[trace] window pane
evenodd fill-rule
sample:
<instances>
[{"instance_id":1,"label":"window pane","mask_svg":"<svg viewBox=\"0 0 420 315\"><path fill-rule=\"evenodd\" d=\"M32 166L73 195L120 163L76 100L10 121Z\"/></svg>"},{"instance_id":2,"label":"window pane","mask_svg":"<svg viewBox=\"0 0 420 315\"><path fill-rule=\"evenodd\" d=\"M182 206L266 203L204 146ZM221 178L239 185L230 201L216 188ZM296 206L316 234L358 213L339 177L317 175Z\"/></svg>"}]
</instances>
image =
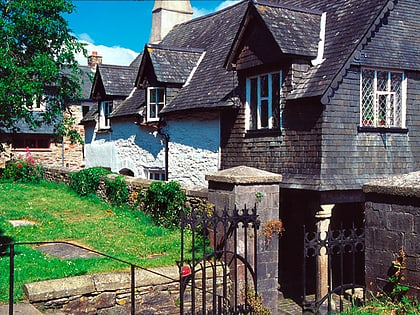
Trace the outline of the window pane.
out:
<instances>
[{"instance_id":1,"label":"window pane","mask_svg":"<svg viewBox=\"0 0 420 315\"><path fill-rule=\"evenodd\" d=\"M261 128L266 128L269 126L268 121L269 123L268 110L268 100L262 100L261 103L260 117L261 123Z\"/></svg>"},{"instance_id":2,"label":"window pane","mask_svg":"<svg viewBox=\"0 0 420 315\"><path fill-rule=\"evenodd\" d=\"M388 72L386 71L377 71L377 91L388 91Z\"/></svg>"},{"instance_id":3,"label":"window pane","mask_svg":"<svg viewBox=\"0 0 420 315\"><path fill-rule=\"evenodd\" d=\"M251 88L250 95L250 109L251 113L250 122L250 128L253 129L257 129L257 78L252 78L250 81L250 90Z\"/></svg>"},{"instance_id":4,"label":"window pane","mask_svg":"<svg viewBox=\"0 0 420 315\"><path fill-rule=\"evenodd\" d=\"M157 96L157 92L156 89L149 89L149 102L152 103L156 103Z\"/></svg>"},{"instance_id":5,"label":"window pane","mask_svg":"<svg viewBox=\"0 0 420 315\"><path fill-rule=\"evenodd\" d=\"M400 126L402 125L402 121L401 117L402 113L402 81L403 77L402 73L391 73L391 91L395 92L394 107L394 122L395 126Z\"/></svg>"},{"instance_id":6,"label":"window pane","mask_svg":"<svg viewBox=\"0 0 420 315\"><path fill-rule=\"evenodd\" d=\"M361 108L362 118L362 126L370 126L374 125L374 71L364 69L362 72L362 104Z\"/></svg>"},{"instance_id":7,"label":"window pane","mask_svg":"<svg viewBox=\"0 0 420 315\"><path fill-rule=\"evenodd\" d=\"M280 73L276 73L272 75L272 106L273 124L273 128L279 128L280 126L280 91L281 93L280 84Z\"/></svg>"},{"instance_id":8,"label":"window pane","mask_svg":"<svg viewBox=\"0 0 420 315\"><path fill-rule=\"evenodd\" d=\"M163 103L164 101L164 89L160 88L158 89L157 90L157 98L158 96L157 101L159 103Z\"/></svg>"},{"instance_id":9,"label":"window pane","mask_svg":"<svg viewBox=\"0 0 420 315\"><path fill-rule=\"evenodd\" d=\"M48 141L50 140L45 138L42 138L38 139L38 148L49 148L50 141Z\"/></svg>"},{"instance_id":10,"label":"window pane","mask_svg":"<svg viewBox=\"0 0 420 315\"><path fill-rule=\"evenodd\" d=\"M154 103L150 103L149 106L149 114L150 118L156 118L156 104Z\"/></svg>"},{"instance_id":11,"label":"window pane","mask_svg":"<svg viewBox=\"0 0 420 315\"><path fill-rule=\"evenodd\" d=\"M268 75L263 75L265 76L261 76L260 83L260 89L261 97L268 97Z\"/></svg>"}]
</instances>

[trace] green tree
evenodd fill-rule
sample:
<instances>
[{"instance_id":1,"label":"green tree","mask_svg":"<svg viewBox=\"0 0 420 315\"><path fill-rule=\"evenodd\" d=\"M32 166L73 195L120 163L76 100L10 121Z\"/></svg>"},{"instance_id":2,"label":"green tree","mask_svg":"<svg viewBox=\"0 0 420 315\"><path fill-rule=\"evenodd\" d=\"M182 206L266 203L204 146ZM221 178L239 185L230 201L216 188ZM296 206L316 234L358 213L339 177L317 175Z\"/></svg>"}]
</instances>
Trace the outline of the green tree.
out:
<instances>
[{"instance_id":1,"label":"green tree","mask_svg":"<svg viewBox=\"0 0 420 315\"><path fill-rule=\"evenodd\" d=\"M75 7L70 0L0 0L0 130L16 128L16 123L23 120L32 127L36 128L42 124L56 124L61 122L62 113L71 101L78 98L80 94L79 71L78 65L74 54L85 50L72 34L63 15L72 13ZM42 113L33 111L33 108L46 104L46 109Z\"/></svg>"}]
</instances>

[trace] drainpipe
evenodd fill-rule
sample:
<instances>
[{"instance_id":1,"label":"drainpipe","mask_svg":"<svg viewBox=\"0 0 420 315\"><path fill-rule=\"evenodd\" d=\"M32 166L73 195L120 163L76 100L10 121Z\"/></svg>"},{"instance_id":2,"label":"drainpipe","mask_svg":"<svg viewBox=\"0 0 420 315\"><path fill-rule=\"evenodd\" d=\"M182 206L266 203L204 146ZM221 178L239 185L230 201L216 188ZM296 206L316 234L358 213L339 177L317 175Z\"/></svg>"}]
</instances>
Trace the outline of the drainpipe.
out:
<instances>
[{"instance_id":1,"label":"drainpipe","mask_svg":"<svg viewBox=\"0 0 420 315\"><path fill-rule=\"evenodd\" d=\"M162 128L159 128L158 130L158 134L161 135L165 143L165 180L168 181L168 176L169 158L169 144L170 138L168 133L164 132Z\"/></svg>"}]
</instances>

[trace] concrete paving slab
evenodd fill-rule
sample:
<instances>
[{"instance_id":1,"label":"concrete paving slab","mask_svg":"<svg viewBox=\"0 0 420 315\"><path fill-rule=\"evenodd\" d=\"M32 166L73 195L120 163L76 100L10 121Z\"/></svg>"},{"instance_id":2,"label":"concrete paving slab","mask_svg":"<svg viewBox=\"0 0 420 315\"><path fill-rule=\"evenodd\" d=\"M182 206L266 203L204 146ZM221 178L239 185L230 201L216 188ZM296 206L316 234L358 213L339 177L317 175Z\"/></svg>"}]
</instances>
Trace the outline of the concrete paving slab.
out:
<instances>
[{"instance_id":1,"label":"concrete paving slab","mask_svg":"<svg viewBox=\"0 0 420 315\"><path fill-rule=\"evenodd\" d=\"M42 315L42 313L29 303L15 303L13 309L13 314L16 315ZM0 315L8 315L9 313L9 305L7 304L0 304Z\"/></svg>"}]
</instances>

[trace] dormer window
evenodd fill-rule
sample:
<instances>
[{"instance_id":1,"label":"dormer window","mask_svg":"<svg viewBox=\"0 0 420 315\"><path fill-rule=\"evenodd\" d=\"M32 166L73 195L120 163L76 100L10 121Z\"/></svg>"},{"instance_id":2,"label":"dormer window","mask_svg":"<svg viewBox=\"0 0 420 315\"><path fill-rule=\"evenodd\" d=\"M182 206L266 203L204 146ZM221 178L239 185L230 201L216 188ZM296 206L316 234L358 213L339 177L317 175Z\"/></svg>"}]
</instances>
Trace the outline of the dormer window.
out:
<instances>
[{"instance_id":1,"label":"dormer window","mask_svg":"<svg viewBox=\"0 0 420 315\"><path fill-rule=\"evenodd\" d=\"M280 129L280 102L282 74L281 71L276 73L270 73L252 77L248 77L246 80L246 101L247 99L246 108L246 129L249 130L272 129Z\"/></svg>"},{"instance_id":2,"label":"dormer window","mask_svg":"<svg viewBox=\"0 0 420 315\"><path fill-rule=\"evenodd\" d=\"M113 102L111 101L103 101L100 103L99 114L99 129L109 129L110 127L110 119L109 117L113 109Z\"/></svg>"},{"instance_id":3,"label":"dormer window","mask_svg":"<svg viewBox=\"0 0 420 315\"><path fill-rule=\"evenodd\" d=\"M159 114L165 104L165 88L159 87L149 87L147 90L147 121L158 121L159 119Z\"/></svg>"},{"instance_id":4,"label":"dormer window","mask_svg":"<svg viewBox=\"0 0 420 315\"><path fill-rule=\"evenodd\" d=\"M360 76L360 126L365 127L405 128L406 86L406 80L404 72L381 70L362 68Z\"/></svg>"}]
</instances>

